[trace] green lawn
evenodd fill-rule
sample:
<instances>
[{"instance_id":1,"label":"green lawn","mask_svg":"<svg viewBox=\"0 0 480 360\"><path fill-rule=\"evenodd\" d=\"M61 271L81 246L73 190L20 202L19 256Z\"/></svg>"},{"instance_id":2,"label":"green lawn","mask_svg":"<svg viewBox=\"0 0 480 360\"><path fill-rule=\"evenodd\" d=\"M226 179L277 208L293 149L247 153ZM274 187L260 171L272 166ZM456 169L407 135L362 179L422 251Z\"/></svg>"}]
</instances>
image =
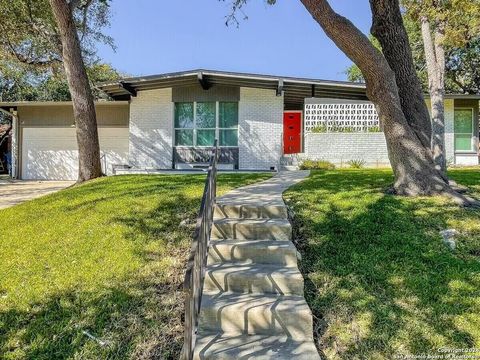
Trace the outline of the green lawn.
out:
<instances>
[{"instance_id":1,"label":"green lawn","mask_svg":"<svg viewBox=\"0 0 480 360\"><path fill-rule=\"evenodd\" d=\"M464 348L480 347L480 211L457 208L442 198L404 198L385 195L384 191L393 180L390 170L339 170L313 172L309 178L287 192L284 197L295 212L294 230L303 259L301 267L306 283L306 298L315 316L317 339L326 359L390 359L399 354L435 354L439 347ZM450 170L451 177L472 190L472 194L480 199L480 169ZM451 253L442 242L438 231L453 227L461 233L457 240L457 250Z\"/></svg>"},{"instance_id":2,"label":"green lawn","mask_svg":"<svg viewBox=\"0 0 480 360\"><path fill-rule=\"evenodd\" d=\"M181 318L183 314L183 272L205 179L204 175L124 176L104 178L20 205L0 212L0 359L7 359L141 359L177 359L182 343L183 330ZM232 188L268 178L270 174L220 174L218 190L220 194Z\"/></svg>"}]
</instances>

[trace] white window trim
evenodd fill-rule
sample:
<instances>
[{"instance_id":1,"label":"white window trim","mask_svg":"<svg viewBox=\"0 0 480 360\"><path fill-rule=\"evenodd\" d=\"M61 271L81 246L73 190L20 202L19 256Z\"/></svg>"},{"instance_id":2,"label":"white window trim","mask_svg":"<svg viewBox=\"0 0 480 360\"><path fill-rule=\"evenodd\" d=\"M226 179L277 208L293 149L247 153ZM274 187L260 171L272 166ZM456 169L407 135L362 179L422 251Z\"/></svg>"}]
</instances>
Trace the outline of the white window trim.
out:
<instances>
[{"instance_id":1,"label":"white window trim","mask_svg":"<svg viewBox=\"0 0 480 360\"><path fill-rule=\"evenodd\" d=\"M454 107L453 131L454 137L454 153L457 154L475 154L477 153L474 148L475 146L475 112L473 107ZM459 133L455 132L455 111L457 110L470 110L471 114L472 127L472 131L470 134L468 133ZM457 150L455 147L455 137L458 133L458 135L470 135L471 137L471 146L470 150Z\"/></svg>"},{"instance_id":2,"label":"white window trim","mask_svg":"<svg viewBox=\"0 0 480 360\"><path fill-rule=\"evenodd\" d=\"M197 101L182 101L178 102L174 102L173 111L174 111L173 120L173 146L177 148L212 148L208 145L197 145L197 130L215 130L215 137L219 142L219 147L224 148L239 148L238 142L236 146L230 146L232 145L224 146L220 145L220 130L237 130L237 140L238 138L238 132L239 130L238 123L236 128L219 128L219 106L220 102L234 102L232 101L200 101L206 103L215 103L215 128L198 128L196 123L197 119ZM179 128L175 127L175 103L193 103L193 128ZM193 130L193 145L176 145L176 130Z\"/></svg>"}]
</instances>

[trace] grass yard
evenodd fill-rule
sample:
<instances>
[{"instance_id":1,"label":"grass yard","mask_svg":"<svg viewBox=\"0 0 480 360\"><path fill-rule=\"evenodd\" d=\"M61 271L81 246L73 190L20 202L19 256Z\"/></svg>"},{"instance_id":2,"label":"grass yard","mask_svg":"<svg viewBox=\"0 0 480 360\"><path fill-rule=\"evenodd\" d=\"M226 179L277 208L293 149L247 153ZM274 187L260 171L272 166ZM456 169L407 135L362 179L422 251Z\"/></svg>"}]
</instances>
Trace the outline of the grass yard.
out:
<instances>
[{"instance_id":1,"label":"grass yard","mask_svg":"<svg viewBox=\"0 0 480 360\"><path fill-rule=\"evenodd\" d=\"M294 228L303 260L300 265L306 281L306 298L315 316L317 339L324 356L329 359L392 359L395 355L426 354L438 355L438 348L480 348L480 210L461 209L441 198L403 198L386 195L382 192L393 182L390 170L339 170L313 172L309 178L287 192L284 196L296 215ZM474 196L480 199L480 169L453 169L449 175L459 183L470 187ZM461 232L457 239L457 248L453 253L442 242L439 231L448 228L456 229Z\"/></svg>"},{"instance_id":2,"label":"grass yard","mask_svg":"<svg viewBox=\"0 0 480 360\"><path fill-rule=\"evenodd\" d=\"M205 179L203 175L123 176L103 178L7 209L0 211L0 359L7 359L167 359L177 359L182 345L183 337L182 317L183 313L183 273ZM269 178L270 174L220 174L218 188L219 195L233 188Z\"/></svg>"}]
</instances>

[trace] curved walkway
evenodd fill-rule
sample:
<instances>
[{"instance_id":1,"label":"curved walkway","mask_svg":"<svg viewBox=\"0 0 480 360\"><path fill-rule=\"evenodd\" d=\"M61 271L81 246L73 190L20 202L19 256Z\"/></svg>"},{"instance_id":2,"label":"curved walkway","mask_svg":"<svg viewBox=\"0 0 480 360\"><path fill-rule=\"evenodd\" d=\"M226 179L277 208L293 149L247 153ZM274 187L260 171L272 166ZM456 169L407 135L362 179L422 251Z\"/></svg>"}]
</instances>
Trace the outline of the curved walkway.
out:
<instances>
[{"instance_id":1,"label":"curved walkway","mask_svg":"<svg viewBox=\"0 0 480 360\"><path fill-rule=\"evenodd\" d=\"M288 188L308 177L309 171L281 172L270 180L237 189L218 199L206 273L194 359L294 359L311 360L320 359L313 341L313 326L311 312L303 296L303 278L297 267L297 251L291 240L292 232L282 194Z\"/></svg>"}]
</instances>

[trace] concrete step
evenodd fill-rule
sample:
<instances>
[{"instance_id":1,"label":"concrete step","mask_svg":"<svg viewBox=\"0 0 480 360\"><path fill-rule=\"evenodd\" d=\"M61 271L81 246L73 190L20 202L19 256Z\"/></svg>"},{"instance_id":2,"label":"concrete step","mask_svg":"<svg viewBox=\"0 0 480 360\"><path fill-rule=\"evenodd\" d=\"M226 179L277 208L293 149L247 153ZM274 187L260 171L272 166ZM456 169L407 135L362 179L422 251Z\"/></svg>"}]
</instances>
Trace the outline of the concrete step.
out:
<instances>
[{"instance_id":1,"label":"concrete step","mask_svg":"<svg viewBox=\"0 0 480 360\"><path fill-rule=\"evenodd\" d=\"M252 294L224 293L220 294L204 292L203 296L199 321L199 333L210 332L240 335L283 335L299 341L313 340L312 330L313 326L312 315L310 309L302 296L294 295Z\"/></svg>"},{"instance_id":2,"label":"concrete step","mask_svg":"<svg viewBox=\"0 0 480 360\"><path fill-rule=\"evenodd\" d=\"M214 218L218 219L225 218L242 218L255 219L278 218L287 219L288 217L287 207L284 205L264 205L246 204L224 203L218 202L215 208Z\"/></svg>"},{"instance_id":3,"label":"concrete step","mask_svg":"<svg viewBox=\"0 0 480 360\"><path fill-rule=\"evenodd\" d=\"M303 296L304 283L303 278L297 267L287 267L275 265L245 264L231 263L225 263L223 264L211 265L207 267L204 285L204 291L211 293L231 292L242 293L262 293L281 294L285 295L290 294Z\"/></svg>"},{"instance_id":4,"label":"concrete step","mask_svg":"<svg viewBox=\"0 0 480 360\"><path fill-rule=\"evenodd\" d=\"M297 266L297 251L293 243L289 241L267 240L240 240L236 239L232 240L226 240L217 240L211 241L209 250L208 263L211 264L225 262L233 262L237 261L264 264L276 264L288 266Z\"/></svg>"},{"instance_id":5,"label":"concrete step","mask_svg":"<svg viewBox=\"0 0 480 360\"><path fill-rule=\"evenodd\" d=\"M313 342L309 340L303 341L296 341L285 336L250 335L242 335L230 337L224 334L210 334L197 337L194 355L194 360L235 360L239 359L246 360L319 360L320 357Z\"/></svg>"},{"instance_id":6,"label":"concrete step","mask_svg":"<svg viewBox=\"0 0 480 360\"><path fill-rule=\"evenodd\" d=\"M291 225L287 219L228 219L218 219L214 220L211 236L212 239L263 239L290 240L292 233Z\"/></svg>"}]
</instances>

